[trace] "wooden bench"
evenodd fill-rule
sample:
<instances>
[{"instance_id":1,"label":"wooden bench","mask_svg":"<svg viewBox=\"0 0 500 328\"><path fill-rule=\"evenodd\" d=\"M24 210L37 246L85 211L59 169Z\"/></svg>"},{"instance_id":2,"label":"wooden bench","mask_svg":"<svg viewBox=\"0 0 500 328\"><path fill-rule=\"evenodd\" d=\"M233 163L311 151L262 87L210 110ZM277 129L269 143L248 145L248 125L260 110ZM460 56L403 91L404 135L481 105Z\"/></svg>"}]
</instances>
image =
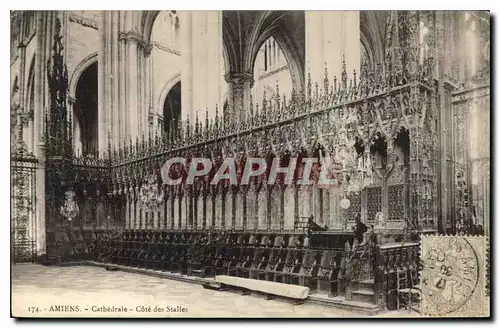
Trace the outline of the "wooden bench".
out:
<instances>
[{"instance_id":1,"label":"wooden bench","mask_svg":"<svg viewBox=\"0 0 500 328\"><path fill-rule=\"evenodd\" d=\"M223 285L241 288L245 290L255 291L269 295L273 295L293 299L304 300L308 297L309 291L308 287L273 282L269 281L250 279L223 275L215 276L215 282Z\"/></svg>"}]
</instances>

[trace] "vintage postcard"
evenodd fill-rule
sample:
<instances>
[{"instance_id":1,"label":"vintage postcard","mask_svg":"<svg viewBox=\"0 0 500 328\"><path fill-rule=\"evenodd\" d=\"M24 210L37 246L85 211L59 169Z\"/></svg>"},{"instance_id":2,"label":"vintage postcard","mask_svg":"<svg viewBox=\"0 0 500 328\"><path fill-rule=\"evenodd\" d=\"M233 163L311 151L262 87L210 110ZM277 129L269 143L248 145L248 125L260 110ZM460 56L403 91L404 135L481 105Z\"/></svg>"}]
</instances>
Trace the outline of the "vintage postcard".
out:
<instances>
[{"instance_id":1,"label":"vintage postcard","mask_svg":"<svg viewBox=\"0 0 500 328\"><path fill-rule=\"evenodd\" d=\"M11 317L22 318L406 318L490 317L490 13L486 11L175 11L15 11L10 11L11 129Z\"/></svg>"}]
</instances>

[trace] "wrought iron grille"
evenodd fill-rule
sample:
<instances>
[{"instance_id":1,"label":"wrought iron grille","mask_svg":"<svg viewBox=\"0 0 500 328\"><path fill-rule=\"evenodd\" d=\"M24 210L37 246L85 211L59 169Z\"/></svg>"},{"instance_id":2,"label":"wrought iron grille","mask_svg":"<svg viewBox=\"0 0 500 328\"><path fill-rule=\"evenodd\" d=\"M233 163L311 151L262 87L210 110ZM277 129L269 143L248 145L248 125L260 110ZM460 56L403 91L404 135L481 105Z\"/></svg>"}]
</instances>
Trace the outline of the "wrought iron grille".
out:
<instances>
[{"instance_id":1,"label":"wrought iron grille","mask_svg":"<svg viewBox=\"0 0 500 328\"><path fill-rule=\"evenodd\" d=\"M12 259L13 263L28 262L35 262L36 258L36 168L37 160L33 155L28 153L24 147L21 147L11 159L11 229Z\"/></svg>"}]
</instances>

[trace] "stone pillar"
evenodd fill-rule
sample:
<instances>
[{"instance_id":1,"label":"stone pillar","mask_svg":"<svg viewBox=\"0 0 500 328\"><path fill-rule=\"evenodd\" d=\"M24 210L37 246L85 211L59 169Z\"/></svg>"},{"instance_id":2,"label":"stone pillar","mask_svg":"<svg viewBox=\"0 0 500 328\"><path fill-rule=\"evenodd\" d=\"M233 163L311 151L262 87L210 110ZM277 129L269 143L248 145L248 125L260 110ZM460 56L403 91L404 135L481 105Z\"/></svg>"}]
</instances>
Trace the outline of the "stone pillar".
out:
<instances>
[{"instance_id":1,"label":"stone pillar","mask_svg":"<svg viewBox=\"0 0 500 328\"><path fill-rule=\"evenodd\" d=\"M98 148L101 155L107 152L109 136L114 146L121 143L120 134L120 127L123 123L120 116L120 104L119 95L123 90L123 86L120 90L121 76L121 68L119 64L120 61L119 48L122 47L118 41L123 37L118 35L120 12L116 11L102 11L102 25L99 29L100 39L100 45L98 53L99 62L98 67ZM127 94L137 94L134 92L128 92Z\"/></svg>"},{"instance_id":2,"label":"stone pillar","mask_svg":"<svg viewBox=\"0 0 500 328\"><path fill-rule=\"evenodd\" d=\"M268 230L269 225L268 218L269 217L268 212L268 204L269 196L267 186L266 184L263 184L260 189L258 195L257 207L258 209L257 214L258 212L258 230Z\"/></svg>"},{"instance_id":3,"label":"stone pillar","mask_svg":"<svg viewBox=\"0 0 500 328\"><path fill-rule=\"evenodd\" d=\"M197 202L197 222L196 226L199 230L200 229L204 226L203 225L205 218L205 204L204 202L205 198L202 191L200 191L198 195Z\"/></svg>"},{"instance_id":4,"label":"stone pillar","mask_svg":"<svg viewBox=\"0 0 500 328\"><path fill-rule=\"evenodd\" d=\"M171 229L172 225L172 203L171 192L168 188L165 197L165 202L164 215L165 228L167 229Z\"/></svg>"},{"instance_id":5,"label":"stone pillar","mask_svg":"<svg viewBox=\"0 0 500 328\"><path fill-rule=\"evenodd\" d=\"M213 226L214 218L214 214L213 216L214 210L213 208L214 200L212 193L210 191L207 196L205 202L205 228L208 228Z\"/></svg>"},{"instance_id":6,"label":"stone pillar","mask_svg":"<svg viewBox=\"0 0 500 328\"><path fill-rule=\"evenodd\" d=\"M216 104L222 107L224 102L220 103L222 96L222 86L221 84L223 72L223 45L222 22L222 11L206 11L204 12L207 17L207 41L206 48L209 50L207 54L208 58L207 72L208 76L208 80L206 85L207 91L207 98L205 106L206 106L213 111ZM215 115L214 111L211 115Z\"/></svg>"},{"instance_id":7,"label":"stone pillar","mask_svg":"<svg viewBox=\"0 0 500 328\"><path fill-rule=\"evenodd\" d=\"M37 18L35 39L36 41L37 55L35 59L34 82L34 131L35 145L34 154L39 160L36 170L36 196L37 200L36 209L36 221L37 227L36 234L36 245L37 255L41 255L46 253L46 232L45 175L46 173L44 160L45 156L45 108L50 101L48 92L47 73L45 65L50 56L52 50L53 36L53 30L55 18L55 11L39 11L35 13Z\"/></svg>"},{"instance_id":8,"label":"stone pillar","mask_svg":"<svg viewBox=\"0 0 500 328\"><path fill-rule=\"evenodd\" d=\"M128 98L127 105L128 105L127 110L129 114L129 134L133 140L140 135L139 126L139 115L138 111L137 88L137 71L138 67L137 58L137 44L138 40L132 37L127 39L127 57L128 61L127 70L127 76L128 80L126 97Z\"/></svg>"},{"instance_id":9,"label":"stone pillar","mask_svg":"<svg viewBox=\"0 0 500 328\"><path fill-rule=\"evenodd\" d=\"M152 45L148 45L143 47L145 65L143 78L144 76L143 86L144 84L143 97L144 107L147 113L147 123L148 131L155 133L161 133L161 129L158 127L156 115L155 116L156 111L153 105L153 77L154 73L153 70L153 56L151 55L153 46Z\"/></svg>"},{"instance_id":10,"label":"stone pillar","mask_svg":"<svg viewBox=\"0 0 500 328\"><path fill-rule=\"evenodd\" d=\"M281 190L279 185L276 185L272 187L272 189L270 199L271 204L270 211L271 213L270 218L271 222L270 227L273 230L278 230L281 228L282 210L282 190Z\"/></svg>"},{"instance_id":11,"label":"stone pillar","mask_svg":"<svg viewBox=\"0 0 500 328\"><path fill-rule=\"evenodd\" d=\"M193 71L192 74L192 86L193 92L192 107L188 114L191 120L195 117L195 112L208 106L208 87L209 81L208 70L210 54L209 53L208 42L213 40L208 40L207 32L209 27L207 25L207 16L205 11L193 11L191 14L192 18L191 41L191 63ZM211 104L211 108L216 104Z\"/></svg>"},{"instance_id":12,"label":"stone pillar","mask_svg":"<svg viewBox=\"0 0 500 328\"><path fill-rule=\"evenodd\" d=\"M101 16L102 25L99 30L99 45L98 56L99 60L98 67L98 138L98 147L99 155L102 156L107 152L107 139L106 126L107 122L105 94L106 92L106 71L105 66L107 49L106 46L106 28L108 15L106 11L102 11L102 18Z\"/></svg>"},{"instance_id":13,"label":"stone pillar","mask_svg":"<svg viewBox=\"0 0 500 328\"><path fill-rule=\"evenodd\" d=\"M45 202L45 194L46 196L45 187L45 167L44 156L39 157L38 165L36 169L36 228L36 250L38 256L46 253L46 224L45 215L46 211ZM39 143L37 146L37 150L43 154L45 147L44 143Z\"/></svg>"},{"instance_id":14,"label":"stone pillar","mask_svg":"<svg viewBox=\"0 0 500 328\"><path fill-rule=\"evenodd\" d=\"M185 119L188 115L192 117L191 112L193 108L193 73L192 50L192 12L179 12L180 19L182 23L181 34L181 57L182 61L181 78L182 89L181 98L181 118Z\"/></svg>"},{"instance_id":15,"label":"stone pillar","mask_svg":"<svg viewBox=\"0 0 500 328\"><path fill-rule=\"evenodd\" d=\"M295 210L295 187L291 185L287 185L284 194L284 230L289 231L293 230L294 228L294 224L296 215Z\"/></svg>"},{"instance_id":16,"label":"stone pillar","mask_svg":"<svg viewBox=\"0 0 500 328\"><path fill-rule=\"evenodd\" d=\"M224 227L231 228L229 227L234 227L233 222L233 192L230 190L228 190L225 197L225 212L224 219L225 217L224 223Z\"/></svg>"},{"instance_id":17,"label":"stone pillar","mask_svg":"<svg viewBox=\"0 0 500 328\"><path fill-rule=\"evenodd\" d=\"M81 130L78 118L74 116L74 108L76 101L75 99L69 96L68 97L68 115L71 116L72 120L72 130L73 148L74 154L82 154Z\"/></svg>"},{"instance_id":18,"label":"stone pillar","mask_svg":"<svg viewBox=\"0 0 500 328\"><path fill-rule=\"evenodd\" d=\"M318 82L319 86L323 86L325 62L328 68L330 82L333 81L333 76L336 76L338 82L340 80L342 71L342 59L345 58L348 78L351 78L354 69L359 74L361 48L360 45L360 31L359 12L355 11L305 11L306 39L306 70L305 74L311 73L311 79L313 83Z\"/></svg>"},{"instance_id":19,"label":"stone pillar","mask_svg":"<svg viewBox=\"0 0 500 328\"><path fill-rule=\"evenodd\" d=\"M222 209L223 203L222 194L221 190L217 190L217 193L215 198L215 202L214 207L215 205L215 228L218 229L222 228L222 217L223 213Z\"/></svg>"},{"instance_id":20,"label":"stone pillar","mask_svg":"<svg viewBox=\"0 0 500 328\"><path fill-rule=\"evenodd\" d=\"M120 129L119 136L120 134L120 139L128 145L131 137L130 132L130 124L128 114L127 92L126 79L125 73L127 69L126 39L119 36L118 41L118 65L120 74L115 78L118 80L119 88L119 92L120 96L118 100L118 107L119 111L117 116L120 123ZM119 28L120 31L125 29L124 23L124 18L126 14L122 11L120 11L120 15Z\"/></svg>"},{"instance_id":21,"label":"stone pillar","mask_svg":"<svg viewBox=\"0 0 500 328\"><path fill-rule=\"evenodd\" d=\"M225 77L226 81L228 84L228 98L229 122L237 123L242 121L247 113L249 112L251 91L254 83L253 74L247 72L245 73L227 73Z\"/></svg>"},{"instance_id":22,"label":"stone pillar","mask_svg":"<svg viewBox=\"0 0 500 328\"><path fill-rule=\"evenodd\" d=\"M257 200L258 195L255 189L258 188L254 184L250 184L246 197L246 221L243 228L252 230L258 228L258 198Z\"/></svg>"},{"instance_id":23,"label":"stone pillar","mask_svg":"<svg viewBox=\"0 0 500 328\"><path fill-rule=\"evenodd\" d=\"M245 204L244 205L245 200L245 196L244 191L240 189L236 194L235 199L235 228L238 229L243 229L244 208Z\"/></svg>"},{"instance_id":24,"label":"stone pillar","mask_svg":"<svg viewBox=\"0 0 500 328\"><path fill-rule=\"evenodd\" d=\"M219 103L221 89L219 77L221 73L222 39L222 13L219 11L192 11L190 12L179 12L182 24L181 35L181 55L183 59L183 65L181 74L182 82L182 93L181 97L182 107L182 118L185 119L189 116L192 120L195 116L197 111L204 111L207 107L209 110L209 118L215 117L215 105Z\"/></svg>"},{"instance_id":25,"label":"stone pillar","mask_svg":"<svg viewBox=\"0 0 500 328\"><path fill-rule=\"evenodd\" d=\"M117 146L121 144L120 135L120 125L122 124L119 119L119 102L118 98L119 94L119 62L118 58L119 45L118 38L119 16L119 11L108 11L110 23L109 21L108 35L109 45L107 46L109 65L109 70L110 74L109 79L110 86L109 95L109 118L110 132L111 130L113 144Z\"/></svg>"}]
</instances>

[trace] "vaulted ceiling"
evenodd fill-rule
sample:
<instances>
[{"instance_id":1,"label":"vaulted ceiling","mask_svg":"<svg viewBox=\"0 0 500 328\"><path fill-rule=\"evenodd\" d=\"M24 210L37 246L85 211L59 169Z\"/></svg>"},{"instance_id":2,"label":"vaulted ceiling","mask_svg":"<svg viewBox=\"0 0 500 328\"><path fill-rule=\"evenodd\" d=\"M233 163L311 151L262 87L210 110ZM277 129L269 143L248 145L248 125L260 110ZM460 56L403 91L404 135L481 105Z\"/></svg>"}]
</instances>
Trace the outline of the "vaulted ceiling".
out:
<instances>
[{"instance_id":1,"label":"vaulted ceiling","mask_svg":"<svg viewBox=\"0 0 500 328\"><path fill-rule=\"evenodd\" d=\"M297 80L303 80L305 45L305 20L303 11L223 11L223 35L224 43L228 57L229 67L231 72L245 73L252 73L255 60L259 49L264 42L270 37L273 36L280 46L291 68L292 74L295 70Z\"/></svg>"}]
</instances>

